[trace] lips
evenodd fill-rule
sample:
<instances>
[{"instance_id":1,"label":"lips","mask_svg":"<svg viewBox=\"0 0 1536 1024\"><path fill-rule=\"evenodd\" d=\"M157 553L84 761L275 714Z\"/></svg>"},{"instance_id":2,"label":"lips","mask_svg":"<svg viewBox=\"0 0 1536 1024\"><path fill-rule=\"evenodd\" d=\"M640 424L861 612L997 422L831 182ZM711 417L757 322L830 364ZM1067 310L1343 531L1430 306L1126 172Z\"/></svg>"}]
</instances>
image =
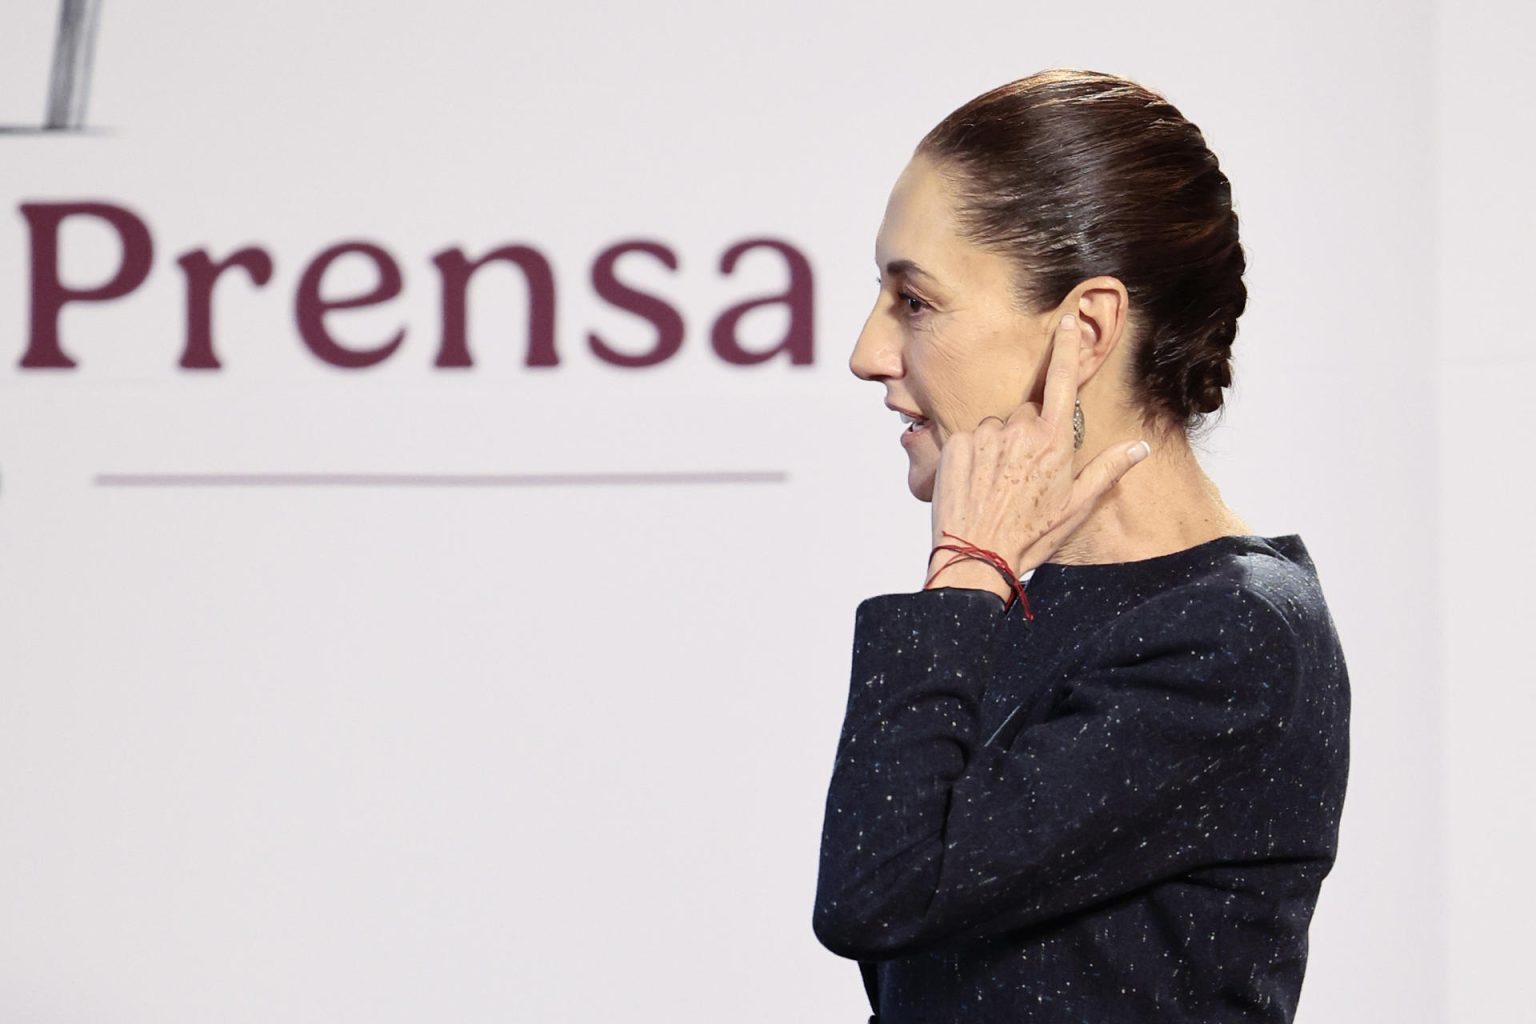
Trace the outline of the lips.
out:
<instances>
[{"instance_id":1,"label":"lips","mask_svg":"<svg viewBox=\"0 0 1536 1024\"><path fill-rule=\"evenodd\" d=\"M897 412L906 427L899 436L904 447L926 431L930 425L930 420L913 411L887 402L887 407Z\"/></svg>"}]
</instances>

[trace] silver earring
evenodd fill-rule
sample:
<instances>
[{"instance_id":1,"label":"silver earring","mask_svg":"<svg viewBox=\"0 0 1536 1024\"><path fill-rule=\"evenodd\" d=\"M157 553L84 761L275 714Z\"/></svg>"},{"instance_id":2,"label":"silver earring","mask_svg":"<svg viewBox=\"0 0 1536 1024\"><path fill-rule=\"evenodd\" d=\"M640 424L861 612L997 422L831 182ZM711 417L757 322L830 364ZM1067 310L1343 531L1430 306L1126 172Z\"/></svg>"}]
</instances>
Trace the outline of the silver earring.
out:
<instances>
[{"instance_id":1,"label":"silver earring","mask_svg":"<svg viewBox=\"0 0 1536 1024\"><path fill-rule=\"evenodd\" d=\"M1083 447L1085 425L1083 412L1080 400L1075 402L1072 424L1074 439L1074 451Z\"/></svg>"}]
</instances>

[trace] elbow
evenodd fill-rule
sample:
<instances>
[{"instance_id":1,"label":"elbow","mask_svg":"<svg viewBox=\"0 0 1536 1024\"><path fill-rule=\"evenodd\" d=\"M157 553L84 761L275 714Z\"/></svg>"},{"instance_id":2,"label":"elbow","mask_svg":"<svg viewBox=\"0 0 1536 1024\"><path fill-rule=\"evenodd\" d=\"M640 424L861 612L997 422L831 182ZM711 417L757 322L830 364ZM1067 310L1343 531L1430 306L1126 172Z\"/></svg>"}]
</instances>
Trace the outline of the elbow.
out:
<instances>
[{"instance_id":1,"label":"elbow","mask_svg":"<svg viewBox=\"0 0 1536 1024\"><path fill-rule=\"evenodd\" d=\"M898 926L894 921L883 919L878 915L858 912L847 904L834 901L817 901L812 921L813 932L821 945L838 956L858 961L879 961L892 959L918 952L927 945L918 929Z\"/></svg>"},{"instance_id":2,"label":"elbow","mask_svg":"<svg viewBox=\"0 0 1536 1024\"><path fill-rule=\"evenodd\" d=\"M828 950L843 958L864 961L884 961L918 953L941 943L949 929L944 914L935 914L937 857L932 855L937 844L925 843L905 856L865 856L883 865L879 870L861 870L861 864L825 857L818 875L812 926L817 940Z\"/></svg>"},{"instance_id":3,"label":"elbow","mask_svg":"<svg viewBox=\"0 0 1536 1024\"><path fill-rule=\"evenodd\" d=\"M827 949L838 956L856 960L872 959L863 929L858 922L850 919L848 915L840 913L835 903L817 902L813 915L812 927L817 940Z\"/></svg>"}]
</instances>

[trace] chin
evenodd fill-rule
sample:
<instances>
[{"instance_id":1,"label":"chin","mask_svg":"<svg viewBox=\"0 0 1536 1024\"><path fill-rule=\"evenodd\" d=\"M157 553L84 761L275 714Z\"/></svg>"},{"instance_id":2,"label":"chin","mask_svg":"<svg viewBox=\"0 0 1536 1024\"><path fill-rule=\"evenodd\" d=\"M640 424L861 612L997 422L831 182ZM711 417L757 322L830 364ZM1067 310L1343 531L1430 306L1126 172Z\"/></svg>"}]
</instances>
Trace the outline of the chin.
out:
<instances>
[{"instance_id":1,"label":"chin","mask_svg":"<svg viewBox=\"0 0 1536 1024\"><path fill-rule=\"evenodd\" d=\"M935 471L915 464L909 470L908 484L911 492L919 501L931 503L935 484Z\"/></svg>"}]
</instances>

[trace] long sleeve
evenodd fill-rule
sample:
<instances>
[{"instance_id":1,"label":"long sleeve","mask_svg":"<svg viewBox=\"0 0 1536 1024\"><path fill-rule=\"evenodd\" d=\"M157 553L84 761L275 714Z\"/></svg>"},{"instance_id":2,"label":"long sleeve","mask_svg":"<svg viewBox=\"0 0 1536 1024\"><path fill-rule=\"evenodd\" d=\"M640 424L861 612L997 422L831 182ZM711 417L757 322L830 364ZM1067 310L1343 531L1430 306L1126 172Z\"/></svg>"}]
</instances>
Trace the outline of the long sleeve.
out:
<instances>
[{"instance_id":1,"label":"long sleeve","mask_svg":"<svg viewBox=\"0 0 1536 1024\"><path fill-rule=\"evenodd\" d=\"M1302 668L1298 635L1273 604L1254 591L1234 587L1187 587L1160 593L1113 621L1089 664L1063 679L1035 680L1030 664L994 665L991 652L1000 601L979 591L946 590L868 599L858 609L848 706L828 792L813 927L820 942L837 954L866 961L901 957L950 941L982 938L1049 921L1202 865L1291 853L1277 845L1297 831L1275 827L1274 808L1298 793L1282 764L1288 720L1301 702ZM978 736L980 701L989 684L1003 684L1017 689L1051 685L1059 691L1045 719L1023 728L1005 749Z\"/></svg>"}]
</instances>

